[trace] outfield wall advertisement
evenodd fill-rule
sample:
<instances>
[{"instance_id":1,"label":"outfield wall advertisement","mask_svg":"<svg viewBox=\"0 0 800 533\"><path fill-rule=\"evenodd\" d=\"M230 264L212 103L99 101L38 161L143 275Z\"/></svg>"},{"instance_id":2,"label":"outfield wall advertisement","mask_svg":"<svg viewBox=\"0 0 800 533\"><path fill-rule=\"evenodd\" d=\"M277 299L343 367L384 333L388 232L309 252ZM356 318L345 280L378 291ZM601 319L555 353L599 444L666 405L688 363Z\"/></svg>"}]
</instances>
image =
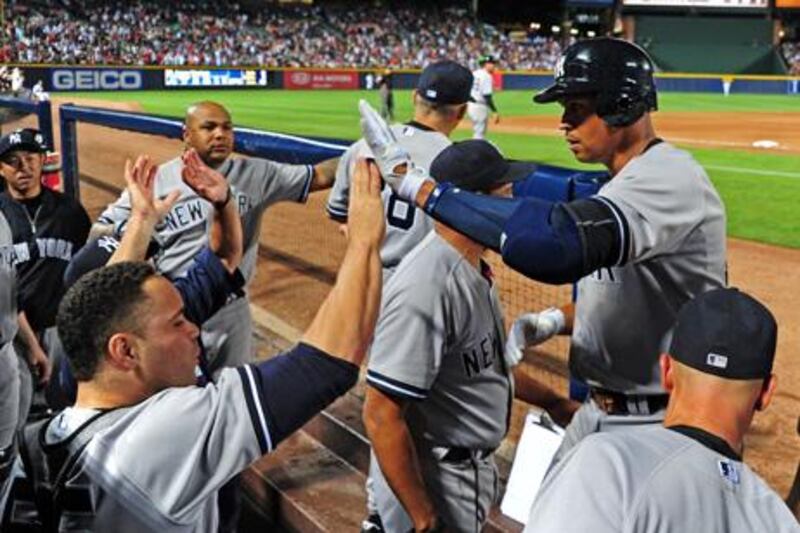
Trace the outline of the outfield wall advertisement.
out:
<instances>
[{"instance_id":1,"label":"outfield wall advertisement","mask_svg":"<svg viewBox=\"0 0 800 533\"><path fill-rule=\"evenodd\" d=\"M185 89L210 89L233 90L241 88L307 90L366 89L366 71L349 70L295 69L202 68L186 69L87 67L22 67L26 87L31 87L40 80L47 92L164 90ZM660 90L670 91L746 93L796 94L800 91L800 78L775 76L738 76L722 74L657 74L657 84ZM508 72L501 75L495 82L496 90L539 90L552 83L552 74L545 72ZM419 71L399 71L393 75L395 89L414 89L419 77Z\"/></svg>"},{"instance_id":2,"label":"outfield wall advertisement","mask_svg":"<svg viewBox=\"0 0 800 533\"><path fill-rule=\"evenodd\" d=\"M292 70L284 72L283 79L283 87L286 89L359 89L359 76L357 71L335 70Z\"/></svg>"}]
</instances>

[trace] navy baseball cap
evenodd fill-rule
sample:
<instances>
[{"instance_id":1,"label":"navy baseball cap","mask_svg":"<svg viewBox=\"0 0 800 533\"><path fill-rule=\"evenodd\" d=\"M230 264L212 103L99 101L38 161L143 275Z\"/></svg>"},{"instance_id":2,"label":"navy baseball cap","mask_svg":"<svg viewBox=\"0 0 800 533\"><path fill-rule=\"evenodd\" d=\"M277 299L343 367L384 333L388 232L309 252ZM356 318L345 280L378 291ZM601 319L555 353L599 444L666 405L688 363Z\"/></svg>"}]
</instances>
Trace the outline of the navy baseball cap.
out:
<instances>
[{"instance_id":1,"label":"navy baseball cap","mask_svg":"<svg viewBox=\"0 0 800 533\"><path fill-rule=\"evenodd\" d=\"M725 288L710 291L699 295L685 304L679 312L673 333L669 354L679 362L703 372L734 380L765 379L771 374L776 347L777 325L774 317L766 307L750 296L734 288Z\"/></svg>"},{"instance_id":2,"label":"navy baseball cap","mask_svg":"<svg viewBox=\"0 0 800 533\"><path fill-rule=\"evenodd\" d=\"M442 151L431 164L430 175L440 182L448 182L467 191L480 192L488 192L492 189L504 184L521 180L527 177L535 171L536 164L506 160L497 148L490 142L483 140L472 139L452 144Z\"/></svg>"},{"instance_id":3,"label":"navy baseball cap","mask_svg":"<svg viewBox=\"0 0 800 533\"><path fill-rule=\"evenodd\" d=\"M441 104L463 104L472 100L470 96L473 83L473 75L466 67L450 60L444 60L428 65L421 73L417 86L417 93L428 101Z\"/></svg>"},{"instance_id":4,"label":"navy baseball cap","mask_svg":"<svg viewBox=\"0 0 800 533\"><path fill-rule=\"evenodd\" d=\"M13 151L24 151L42 153L46 152L47 148L42 135L38 130L29 128L16 130L3 136L0 140L0 158Z\"/></svg>"}]
</instances>

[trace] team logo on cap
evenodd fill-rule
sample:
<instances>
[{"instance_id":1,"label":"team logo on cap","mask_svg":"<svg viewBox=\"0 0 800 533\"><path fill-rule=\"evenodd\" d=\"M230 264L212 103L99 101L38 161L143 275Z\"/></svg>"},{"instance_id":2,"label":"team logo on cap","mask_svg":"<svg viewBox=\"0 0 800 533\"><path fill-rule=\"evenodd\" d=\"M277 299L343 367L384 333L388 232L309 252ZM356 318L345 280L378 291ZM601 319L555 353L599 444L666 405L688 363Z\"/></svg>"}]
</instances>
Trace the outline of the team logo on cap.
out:
<instances>
[{"instance_id":1,"label":"team logo on cap","mask_svg":"<svg viewBox=\"0 0 800 533\"><path fill-rule=\"evenodd\" d=\"M9 143L13 145L14 144L18 144L22 143L21 134L16 132L9 135Z\"/></svg>"},{"instance_id":2,"label":"team logo on cap","mask_svg":"<svg viewBox=\"0 0 800 533\"><path fill-rule=\"evenodd\" d=\"M723 355L717 354L712 352L707 355L707 364L714 367L724 369L727 367L728 361L728 357Z\"/></svg>"},{"instance_id":3,"label":"team logo on cap","mask_svg":"<svg viewBox=\"0 0 800 533\"><path fill-rule=\"evenodd\" d=\"M426 97L431 98L436 98L438 93L437 92L436 90L432 89L428 89L425 91Z\"/></svg>"},{"instance_id":4,"label":"team logo on cap","mask_svg":"<svg viewBox=\"0 0 800 533\"><path fill-rule=\"evenodd\" d=\"M737 486L740 482L740 479L738 470L735 464L728 460L718 460L718 466L720 475L731 483Z\"/></svg>"}]
</instances>

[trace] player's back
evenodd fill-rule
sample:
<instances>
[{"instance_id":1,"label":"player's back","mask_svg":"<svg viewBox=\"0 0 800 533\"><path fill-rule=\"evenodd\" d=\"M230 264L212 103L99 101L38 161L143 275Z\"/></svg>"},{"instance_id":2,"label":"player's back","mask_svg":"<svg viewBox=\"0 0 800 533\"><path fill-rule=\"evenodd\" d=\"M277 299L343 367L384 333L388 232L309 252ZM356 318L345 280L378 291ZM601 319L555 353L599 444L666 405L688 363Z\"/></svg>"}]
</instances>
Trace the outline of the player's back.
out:
<instances>
[{"instance_id":1,"label":"player's back","mask_svg":"<svg viewBox=\"0 0 800 533\"><path fill-rule=\"evenodd\" d=\"M746 465L736 458L723 440L694 428L669 429L659 426L633 429L623 432L596 433L587 437L564 457L548 476L532 508L527 531L579 531L645 533L679 533L701 531L705 533L800 532L799 526L780 497ZM563 516L569 508L581 508L581 514Z\"/></svg>"},{"instance_id":2,"label":"player's back","mask_svg":"<svg viewBox=\"0 0 800 533\"><path fill-rule=\"evenodd\" d=\"M387 218L386 235L381 251L381 259L386 279L402 260L433 228L433 221L412 204L399 198L388 186L383 186L382 199ZM415 165L428 169L435 157L452 142L443 134L413 122L405 125L397 124L391 127L401 146L408 151ZM337 168L336 179L328 199L327 210L331 218L342 222L346 222L350 183L356 161L363 157L371 157L371 153L363 138L349 147L342 157Z\"/></svg>"}]
</instances>

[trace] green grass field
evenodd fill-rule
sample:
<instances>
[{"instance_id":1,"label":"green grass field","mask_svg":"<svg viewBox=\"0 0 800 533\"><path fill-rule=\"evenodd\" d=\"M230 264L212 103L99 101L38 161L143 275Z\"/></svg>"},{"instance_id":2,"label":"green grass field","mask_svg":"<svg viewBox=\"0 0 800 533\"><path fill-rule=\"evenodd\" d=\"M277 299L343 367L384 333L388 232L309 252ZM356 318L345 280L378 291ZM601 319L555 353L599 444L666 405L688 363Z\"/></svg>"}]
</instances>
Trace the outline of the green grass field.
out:
<instances>
[{"instance_id":1,"label":"green grass field","mask_svg":"<svg viewBox=\"0 0 800 533\"><path fill-rule=\"evenodd\" d=\"M729 149L689 148L709 173L727 205L729 235L791 247L800 247L800 217L796 212L800 202L800 155L760 153ZM229 108L237 125L301 135L353 139L359 136L356 104L359 98L366 98L377 105L377 93L362 91L301 91L227 90L120 93L72 93L66 96L140 102L145 112L179 117L190 102L206 99L220 101ZM762 111L790 112L800 109L798 97L769 95L723 95L704 93L661 93L660 110L691 112L735 111L744 113ZM490 133L490 138L499 145L507 156L578 168L587 168L576 163L559 137L503 133ZM498 106L505 116L558 115L559 106L536 106L531 104L531 91L506 91L497 94ZM396 91L397 117L403 119L411 115L411 96L409 91ZM454 137L465 138L470 134L461 130Z\"/></svg>"}]
</instances>

